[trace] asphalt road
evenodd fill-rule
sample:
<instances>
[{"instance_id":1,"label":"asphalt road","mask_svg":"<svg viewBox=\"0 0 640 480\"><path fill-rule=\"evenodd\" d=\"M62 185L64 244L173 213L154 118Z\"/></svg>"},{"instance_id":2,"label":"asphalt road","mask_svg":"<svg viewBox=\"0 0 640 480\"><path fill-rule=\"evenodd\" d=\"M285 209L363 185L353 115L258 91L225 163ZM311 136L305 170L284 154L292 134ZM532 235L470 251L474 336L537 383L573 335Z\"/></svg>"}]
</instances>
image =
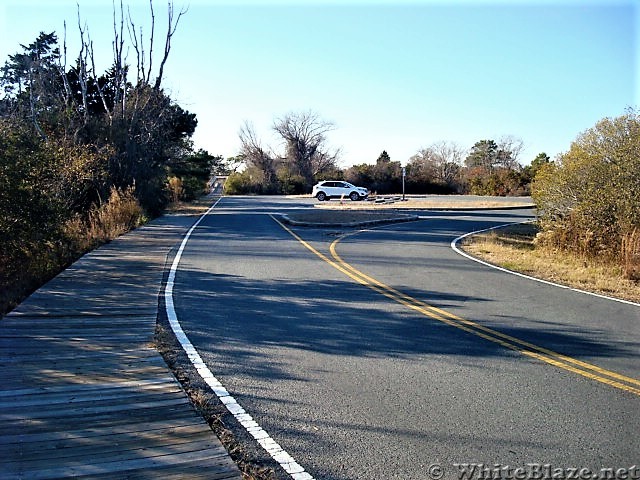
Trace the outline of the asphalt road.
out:
<instances>
[{"instance_id":1,"label":"asphalt road","mask_svg":"<svg viewBox=\"0 0 640 480\"><path fill-rule=\"evenodd\" d=\"M268 215L310 208L313 201L258 197L225 197L193 234L183 254L173 290L177 314L185 332L216 377L267 432L317 479L391 479L458 478L471 468L455 464L485 464L484 478L496 478L496 470L523 467L531 479L543 471L527 464L548 464L559 469L587 468L596 473L602 468L627 469L640 463L640 395L618 386L640 389L640 308L553 287L498 271L463 258L450 248L451 239L469 231L528 218L531 211L429 212L421 221L381 227L349 235L330 248L342 232L338 229L292 228L293 232L329 261L320 258ZM531 354L521 353L522 342L540 349ZM466 478L483 478L479 469ZM569 357L551 357L549 351ZM341 259L343 272L334 267Z\"/></svg>"}]
</instances>

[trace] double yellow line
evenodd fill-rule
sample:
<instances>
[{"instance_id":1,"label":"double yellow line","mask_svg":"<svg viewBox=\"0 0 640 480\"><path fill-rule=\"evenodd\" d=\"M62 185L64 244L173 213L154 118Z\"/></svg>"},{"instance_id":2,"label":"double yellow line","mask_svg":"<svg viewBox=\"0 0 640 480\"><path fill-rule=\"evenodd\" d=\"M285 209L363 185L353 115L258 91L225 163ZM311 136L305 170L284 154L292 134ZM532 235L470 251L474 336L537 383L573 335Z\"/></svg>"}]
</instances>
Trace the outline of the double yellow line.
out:
<instances>
[{"instance_id":1,"label":"double yellow line","mask_svg":"<svg viewBox=\"0 0 640 480\"><path fill-rule=\"evenodd\" d=\"M420 313L425 316L485 339L526 356L636 395L640 396L640 380L622 375L527 342L484 326L423 302L399 291L363 273L343 260L338 254L336 248L341 240L356 233L342 235L331 243L330 248L331 259L320 252L281 222L272 216L276 222L306 248L327 263L358 283L371 289L392 300Z\"/></svg>"}]
</instances>

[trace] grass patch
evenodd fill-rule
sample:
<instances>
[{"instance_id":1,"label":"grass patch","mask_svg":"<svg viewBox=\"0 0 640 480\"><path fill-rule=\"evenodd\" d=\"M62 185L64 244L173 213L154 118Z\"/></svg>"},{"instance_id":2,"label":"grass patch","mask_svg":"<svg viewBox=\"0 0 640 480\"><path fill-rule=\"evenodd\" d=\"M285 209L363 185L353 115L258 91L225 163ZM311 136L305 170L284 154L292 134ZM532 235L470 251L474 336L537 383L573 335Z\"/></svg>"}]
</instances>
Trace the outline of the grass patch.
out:
<instances>
[{"instance_id":1,"label":"grass patch","mask_svg":"<svg viewBox=\"0 0 640 480\"><path fill-rule=\"evenodd\" d=\"M176 215L198 217L204 214L211 206L214 201L214 197L208 195L204 195L192 201L184 201L180 200L169 204L166 209L165 213Z\"/></svg>"},{"instance_id":2,"label":"grass patch","mask_svg":"<svg viewBox=\"0 0 640 480\"><path fill-rule=\"evenodd\" d=\"M501 228L467 237L462 246L464 251L495 265L538 278L599 294L636 302L640 302L640 282L625 277L624 268L614 260L603 258L589 258L569 252L556 250L550 248L537 246L534 241L539 230L535 224L521 224Z\"/></svg>"}]
</instances>

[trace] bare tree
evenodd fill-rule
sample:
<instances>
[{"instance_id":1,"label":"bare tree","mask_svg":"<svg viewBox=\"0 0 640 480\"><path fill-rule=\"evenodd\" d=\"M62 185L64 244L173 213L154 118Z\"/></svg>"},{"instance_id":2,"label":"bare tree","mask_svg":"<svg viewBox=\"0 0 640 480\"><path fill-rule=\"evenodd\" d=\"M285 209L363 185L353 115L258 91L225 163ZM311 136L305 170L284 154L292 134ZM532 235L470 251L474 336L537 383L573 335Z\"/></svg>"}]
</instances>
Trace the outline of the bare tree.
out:
<instances>
[{"instance_id":1,"label":"bare tree","mask_svg":"<svg viewBox=\"0 0 640 480\"><path fill-rule=\"evenodd\" d=\"M449 185L453 184L455 180L463 161L465 150L454 142L439 141L433 144L430 148L433 153L434 168L436 179Z\"/></svg>"},{"instance_id":2,"label":"bare tree","mask_svg":"<svg viewBox=\"0 0 640 480\"><path fill-rule=\"evenodd\" d=\"M285 158L298 172L309 185L313 184L314 176L335 166L340 151L329 151L326 145L326 134L334 129L333 123L322 120L318 114L312 111L306 111L298 113L288 113L274 122L273 128L284 140L286 149Z\"/></svg>"},{"instance_id":3,"label":"bare tree","mask_svg":"<svg viewBox=\"0 0 640 480\"><path fill-rule=\"evenodd\" d=\"M417 154L411 157L410 162L412 167L412 171L415 176L449 185L453 185L457 178L465 153L464 149L454 142L439 141L426 148L421 149Z\"/></svg>"},{"instance_id":4,"label":"bare tree","mask_svg":"<svg viewBox=\"0 0 640 480\"><path fill-rule=\"evenodd\" d=\"M512 170L519 170L521 167L519 163L518 158L524 147L524 143L523 140L512 135L505 135L500 138L497 143L498 144L497 163L503 167Z\"/></svg>"},{"instance_id":5,"label":"bare tree","mask_svg":"<svg viewBox=\"0 0 640 480\"><path fill-rule=\"evenodd\" d=\"M264 176L264 180L265 184L269 185L276 181L276 162L273 155L269 154L263 147L255 132L254 128L249 122L245 122L239 132L239 136L241 143L241 149L240 154L249 165L253 166L262 172Z\"/></svg>"},{"instance_id":6,"label":"bare tree","mask_svg":"<svg viewBox=\"0 0 640 480\"><path fill-rule=\"evenodd\" d=\"M412 178L424 182L430 182L436 179L437 174L436 169L436 155L432 147L425 148L422 148L415 154L409 158L408 165L408 169Z\"/></svg>"}]
</instances>

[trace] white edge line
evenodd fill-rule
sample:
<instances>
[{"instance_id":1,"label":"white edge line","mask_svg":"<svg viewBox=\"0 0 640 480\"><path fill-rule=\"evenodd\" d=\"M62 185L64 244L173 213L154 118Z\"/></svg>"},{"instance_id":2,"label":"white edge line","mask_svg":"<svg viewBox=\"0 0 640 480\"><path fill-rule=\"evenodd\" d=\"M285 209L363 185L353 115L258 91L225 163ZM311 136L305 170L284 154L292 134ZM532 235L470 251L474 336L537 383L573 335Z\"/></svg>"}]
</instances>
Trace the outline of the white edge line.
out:
<instances>
[{"instance_id":1,"label":"white edge line","mask_svg":"<svg viewBox=\"0 0 640 480\"><path fill-rule=\"evenodd\" d=\"M460 241L469 236L513 225L528 223L532 222L528 220L521 222L516 222L499 225L492 227L467 233L456 238L450 244L451 248L457 253L473 261L500 271L538 282L548 285L600 298L634 306L640 307L640 303L630 301L611 297L595 293L582 290L572 287L537 278L501 267L492 264L470 255L463 251L457 246Z\"/></svg>"},{"instance_id":2,"label":"white edge line","mask_svg":"<svg viewBox=\"0 0 640 480\"><path fill-rule=\"evenodd\" d=\"M203 219L214 209L221 199L221 197L195 222L185 235L182 241L171 266L164 292L165 307L169 323L175 335L191 362L203 379L229 411L245 429L294 480L315 480L312 476L301 466L276 442L269 435L240 405L208 368L183 330L178 320L173 301L173 288L177 270L182 254L191 235Z\"/></svg>"}]
</instances>

